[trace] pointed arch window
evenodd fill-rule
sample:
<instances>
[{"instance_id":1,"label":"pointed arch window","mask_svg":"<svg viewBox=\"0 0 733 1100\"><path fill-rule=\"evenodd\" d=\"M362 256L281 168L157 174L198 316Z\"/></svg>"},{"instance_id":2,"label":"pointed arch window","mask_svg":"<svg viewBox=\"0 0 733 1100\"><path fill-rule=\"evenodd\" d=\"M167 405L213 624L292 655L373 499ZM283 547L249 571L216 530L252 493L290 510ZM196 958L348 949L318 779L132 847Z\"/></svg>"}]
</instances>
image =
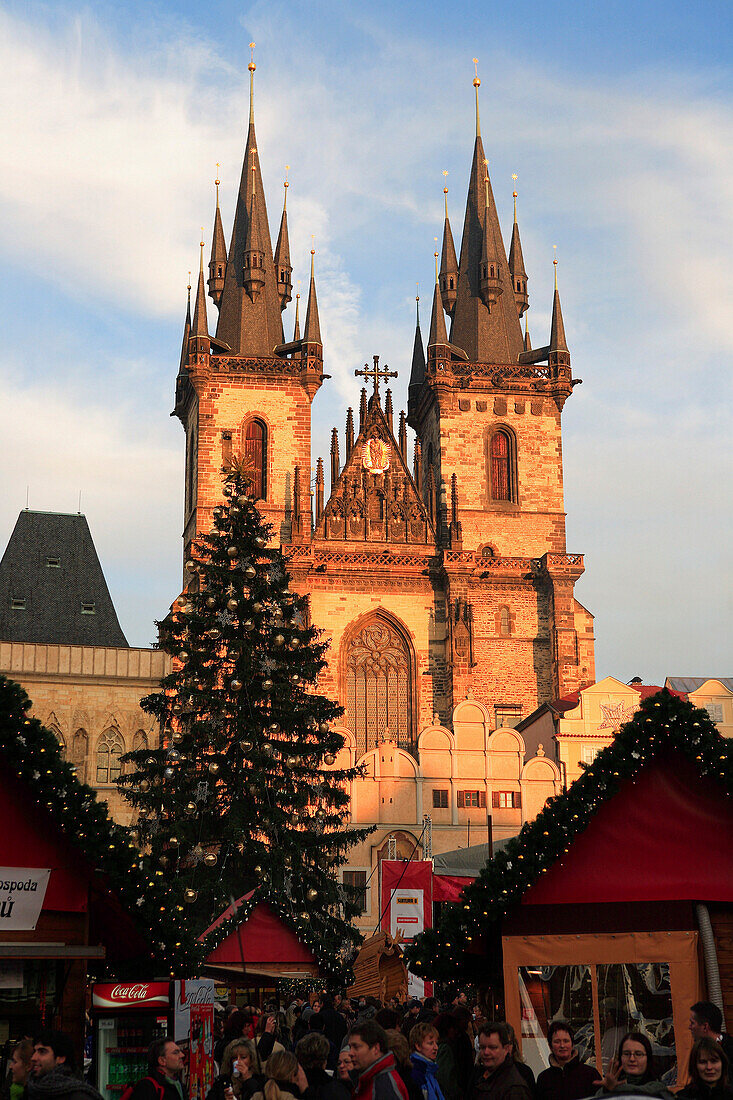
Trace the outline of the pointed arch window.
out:
<instances>
[{"instance_id":1,"label":"pointed arch window","mask_svg":"<svg viewBox=\"0 0 733 1100\"><path fill-rule=\"evenodd\" d=\"M400 747L414 754L414 663L409 642L398 626L383 615L376 613L360 625L347 640L342 659L342 679L345 687L346 723L356 738L357 754L361 755L376 746L387 733Z\"/></svg>"},{"instance_id":2,"label":"pointed arch window","mask_svg":"<svg viewBox=\"0 0 733 1100\"><path fill-rule=\"evenodd\" d=\"M516 502L516 451L514 437L508 430L502 428L495 431L491 437L489 447L491 496L494 501Z\"/></svg>"},{"instance_id":3,"label":"pointed arch window","mask_svg":"<svg viewBox=\"0 0 733 1100\"><path fill-rule=\"evenodd\" d=\"M267 460L267 427L261 419L252 419L247 424L244 431L243 448L244 455L251 465L251 495L255 500L266 499L267 486L266 482Z\"/></svg>"},{"instance_id":4,"label":"pointed arch window","mask_svg":"<svg viewBox=\"0 0 733 1100\"><path fill-rule=\"evenodd\" d=\"M121 757L125 751L124 743L120 732L113 729L108 729L101 735L97 744L96 755L96 784L110 784L116 782L121 773Z\"/></svg>"}]
</instances>

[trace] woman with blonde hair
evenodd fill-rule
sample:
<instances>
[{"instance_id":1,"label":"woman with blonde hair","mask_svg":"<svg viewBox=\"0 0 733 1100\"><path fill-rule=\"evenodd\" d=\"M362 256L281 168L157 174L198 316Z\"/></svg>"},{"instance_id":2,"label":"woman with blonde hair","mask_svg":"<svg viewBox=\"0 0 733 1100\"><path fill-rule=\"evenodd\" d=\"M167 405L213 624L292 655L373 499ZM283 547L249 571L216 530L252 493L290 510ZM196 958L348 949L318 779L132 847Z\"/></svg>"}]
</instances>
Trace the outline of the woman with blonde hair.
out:
<instances>
[{"instance_id":1,"label":"woman with blonde hair","mask_svg":"<svg viewBox=\"0 0 733 1100\"><path fill-rule=\"evenodd\" d=\"M250 1040L239 1038L228 1043L223 1052L220 1073L213 1083L205 1100L250 1100L255 1093L262 1089L265 1079L263 1075L255 1044Z\"/></svg>"},{"instance_id":2,"label":"woman with blonde hair","mask_svg":"<svg viewBox=\"0 0 733 1100\"><path fill-rule=\"evenodd\" d=\"M255 1093L252 1100L301 1100L308 1087L308 1082L304 1071L297 1058L293 1053L284 1050L273 1053L268 1059L265 1065L265 1071L266 1079L261 1090Z\"/></svg>"}]
</instances>

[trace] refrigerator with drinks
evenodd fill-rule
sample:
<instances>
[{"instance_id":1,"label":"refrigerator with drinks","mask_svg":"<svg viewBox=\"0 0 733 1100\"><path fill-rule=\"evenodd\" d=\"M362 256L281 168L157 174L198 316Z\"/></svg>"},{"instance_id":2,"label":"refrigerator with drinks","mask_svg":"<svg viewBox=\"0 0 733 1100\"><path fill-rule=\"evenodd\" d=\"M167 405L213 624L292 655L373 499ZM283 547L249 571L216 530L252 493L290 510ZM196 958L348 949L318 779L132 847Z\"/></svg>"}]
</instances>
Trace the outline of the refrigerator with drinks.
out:
<instances>
[{"instance_id":1,"label":"refrigerator with drinks","mask_svg":"<svg viewBox=\"0 0 733 1100\"><path fill-rule=\"evenodd\" d=\"M171 1034L172 1012L171 982L111 983L98 983L92 986L93 1081L105 1100L115 1100L127 1087L148 1074L147 1051L152 1040Z\"/></svg>"}]
</instances>

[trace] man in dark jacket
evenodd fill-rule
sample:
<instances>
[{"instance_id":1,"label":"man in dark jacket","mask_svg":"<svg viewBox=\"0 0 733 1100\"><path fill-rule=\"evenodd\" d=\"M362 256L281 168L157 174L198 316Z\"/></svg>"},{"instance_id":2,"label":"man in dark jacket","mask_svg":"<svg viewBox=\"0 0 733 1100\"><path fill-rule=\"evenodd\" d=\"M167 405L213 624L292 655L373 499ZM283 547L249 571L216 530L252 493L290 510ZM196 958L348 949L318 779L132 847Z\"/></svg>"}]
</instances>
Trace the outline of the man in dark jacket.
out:
<instances>
[{"instance_id":1,"label":"man in dark jacket","mask_svg":"<svg viewBox=\"0 0 733 1100\"><path fill-rule=\"evenodd\" d=\"M148 1050L148 1075L136 1083L129 1100L188 1100L180 1079L184 1063L184 1054L173 1039L166 1037L154 1040Z\"/></svg>"},{"instance_id":2,"label":"man in dark jacket","mask_svg":"<svg viewBox=\"0 0 733 1100\"><path fill-rule=\"evenodd\" d=\"M496 1022L483 1025L479 1033L479 1064L474 1072L466 1096L468 1100L532 1100L531 1092L524 1078L513 1063L511 1035L505 1022Z\"/></svg>"},{"instance_id":3,"label":"man in dark jacket","mask_svg":"<svg viewBox=\"0 0 733 1100\"><path fill-rule=\"evenodd\" d=\"M579 1055L574 1046L574 1033L571 1026L565 1021L555 1020L548 1029L548 1041L550 1046L549 1067L539 1074L536 1084L536 1100L581 1100L594 1094L602 1083L596 1068L581 1062Z\"/></svg>"},{"instance_id":4,"label":"man in dark jacket","mask_svg":"<svg viewBox=\"0 0 733 1100\"><path fill-rule=\"evenodd\" d=\"M555 1019L548 1029L548 1040L550 1047L550 1066L538 1076L535 1093L537 1100L581 1100L594 1094L602 1083L596 1068L581 1062L579 1055L574 1046L574 1033L571 1026L565 1021Z\"/></svg>"},{"instance_id":5,"label":"man in dark jacket","mask_svg":"<svg viewBox=\"0 0 733 1100\"><path fill-rule=\"evenodd\" d=\"M373 1020L366 1020L352 1027L349 1033L349 1049L355 1069L353 1073L355 1087L354 1100L408 1100L408 1094L405 1085L397 1071L394 1055L389 1051L388 1038L383 1028Z\"/></svg>"},{"instance_id":6,"label":"man in dark jacket","mask_svg":"<svg viewBox=\"0 0 733 1100\"><path fill-rule=\"evenodd\" d=\"M76 1077L74 1072L73 1046L69 1036L61 1032L43 1031L34 1040L34 1047L30 1065L30 1074L27 1084L27 1095L30 1100L101 1100L100 1094L90 1085Z\"/></svg>"}]
</instances>

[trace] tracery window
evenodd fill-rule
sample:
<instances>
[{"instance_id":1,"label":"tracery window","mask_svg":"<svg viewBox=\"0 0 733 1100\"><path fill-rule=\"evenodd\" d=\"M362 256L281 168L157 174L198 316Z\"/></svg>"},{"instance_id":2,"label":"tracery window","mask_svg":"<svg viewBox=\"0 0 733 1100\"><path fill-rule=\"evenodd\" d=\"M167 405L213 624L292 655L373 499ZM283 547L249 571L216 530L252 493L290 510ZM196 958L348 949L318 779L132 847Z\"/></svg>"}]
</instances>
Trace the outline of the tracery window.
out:
<instances>
[{"instance_id":1,"label":"tracery window","mask_svg":"<svg viewBox=\"0 0 733 1100\"><path fill-rule=\"evenodd\" d=\"M359 628L348 641L344 656L346 691L346 723L355 735L358 756L372 748L387 735L401 748L414 753L412 681L412 660L409 645L399 629L380 615L375 615Z\"/></svg>"},{"instance_id":2,"label":"tracery window","mask_svg":"<svg viewBox=\"0 0 733 1100\"><path fill-rule=\"evenodd\" d=\"M119 777L121 773L121 764L120 759L125 751L124 743L120 733L113 729L108 729L101 735L97 744L96 755L96 784L105 784L114 783Z\"/></svg>"},{"instance_id":3,"label":"tracery window","mask_svg":"<svg viewBox=\"0 0 733 1100\"><path fill-rule=\"evenodd\" d=\"M133 751L138 751L148 749L148 739L146 733L142 730L138 730L135 734L133 740Z\"/></svg>"},{"instance_id":4,"label":"tracery window","mask_svg":"<svg viewBox=\"0 0 733 1100\"><path fill-rule=\"evenodd\" d=\"M508 431L499 428L491 437L490 444L490 464L491 496L494 501L516 501L516 478L514 464L514 442Z\"/></svg>"},{"instance_id":5,"label":"tracery window","mask_svg":"<svg viewBox=\"0 0 733 1100\"><path fill-rule=\"evenodd\" d=\"M265 425L260 419L252 419L247 425L244 433L243 448L244 456L251 464L251 475L252 479L250 494L256 500L266 498L267 444L267 430Z\"/></svg>"}]
</instances>

